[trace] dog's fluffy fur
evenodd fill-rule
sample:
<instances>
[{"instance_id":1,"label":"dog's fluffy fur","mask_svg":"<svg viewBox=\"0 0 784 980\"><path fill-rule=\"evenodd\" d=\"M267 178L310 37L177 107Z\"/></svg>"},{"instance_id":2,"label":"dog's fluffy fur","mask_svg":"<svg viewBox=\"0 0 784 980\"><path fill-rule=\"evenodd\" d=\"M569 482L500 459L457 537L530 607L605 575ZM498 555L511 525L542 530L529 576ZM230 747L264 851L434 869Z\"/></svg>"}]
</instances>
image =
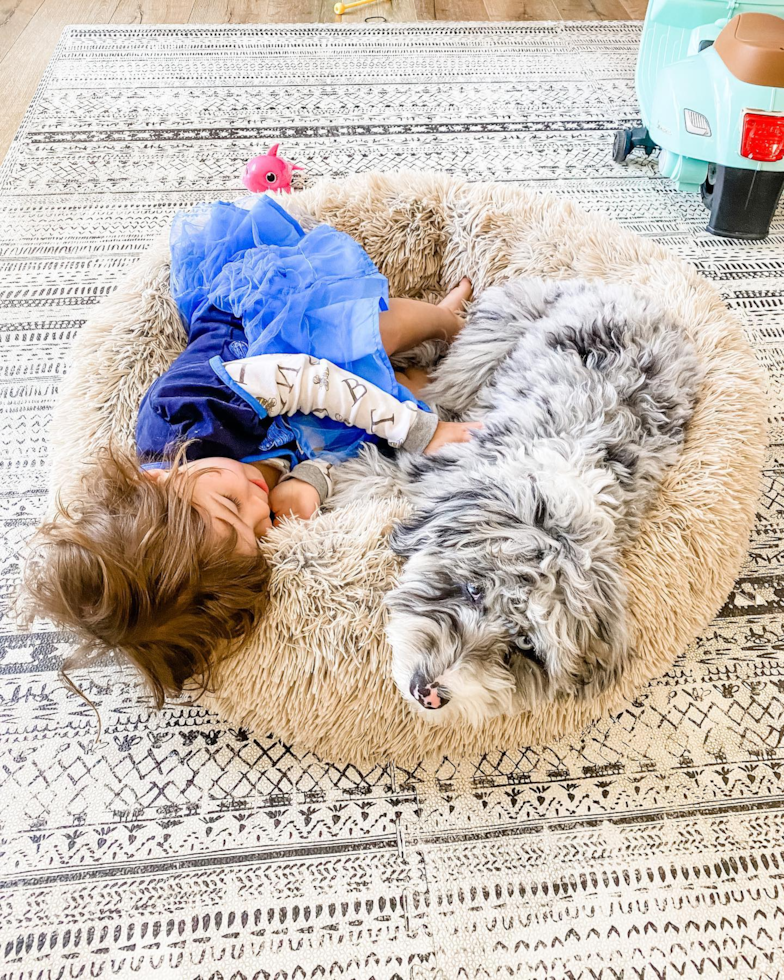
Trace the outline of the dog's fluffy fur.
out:
<instances>
[{"instance_id":1,"label":"dog's fluffy fur","mask_svg":"<svg viewBox=\"0 0 784 980\"><path fill-rule=\"evenodd\" d=\"M425 396L445 418L480 419L485 426L469 444L452 444L433 456L401 456L402 488L415 504L415 516L392 534L392 548L406 560L399 582L387 599L395 681L403 695L434 721L462 718L475 724L491 716L517 711L563 695L595 695L615 680L629 652L620 554L633 538L667 468L676 460L701 377L697 359L681 328L654 303L623 286L524 279L486 290L472 308L464 330L439 366Z\"/></svg>"}]
</instances>

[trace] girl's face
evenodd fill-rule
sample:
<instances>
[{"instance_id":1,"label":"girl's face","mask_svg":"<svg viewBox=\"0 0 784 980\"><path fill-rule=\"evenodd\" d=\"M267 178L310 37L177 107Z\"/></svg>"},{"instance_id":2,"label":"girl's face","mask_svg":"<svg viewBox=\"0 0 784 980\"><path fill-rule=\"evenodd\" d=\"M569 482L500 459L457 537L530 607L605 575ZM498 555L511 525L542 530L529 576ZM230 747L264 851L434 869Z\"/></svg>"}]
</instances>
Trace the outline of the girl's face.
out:
<instances>
[{"instance_id":1,"label":"girl's face","mask_svg":"<svg viewBox=\"0 0 784 980\"><path fill-rule=\"evenodd\" d=\"M207 519L215 533L224 537L230 535L230 529L235 528L237 535L237 551L246 554L254 554L258 549L257 540L268 532L272 525L268 496L269 490L259 471L252 466L229 458L211 457L184 464L180 471L198 475L193 484L192 503ZM170 471L152 469L146 472L158 479L167 479Z\"/></svg>"}]
</instances>

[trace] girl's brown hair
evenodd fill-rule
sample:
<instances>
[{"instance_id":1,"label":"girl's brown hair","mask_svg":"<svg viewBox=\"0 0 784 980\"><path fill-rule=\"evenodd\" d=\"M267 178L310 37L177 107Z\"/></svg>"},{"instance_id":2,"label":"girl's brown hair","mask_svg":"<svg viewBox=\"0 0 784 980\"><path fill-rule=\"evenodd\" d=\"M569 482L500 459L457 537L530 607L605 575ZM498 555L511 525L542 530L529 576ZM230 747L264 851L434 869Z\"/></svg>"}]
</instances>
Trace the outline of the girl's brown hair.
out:
<instances>
[{"instance_id":1,"label":"girl's brown hair","mask_svg":"<svg viewBox=\"0 0 784 980\"><path fill-rule=\"evenodd\" d=\"M39 528L25 569L23 590L29 619L38 614L75 633L81 645L65 662L60 673L70 689L85 697L69 677L69 671L88 666L110 651L117 651L140 670L159 709L166 697L180 694L186 681L196 677L203 690L209 686L214 660L228 654L237 640L251 630L264 604L268 572L260 554L251 556L235 553L236 531L229 538L210 534L207 522L191 502L193 477L180 471L186 447L182 447L170 461L174 471L167 480L150 479L131 456L110 449L103 452L82 479L80 491L67 506L58 500L54 517Z\"/></svg>"}]
</instances>

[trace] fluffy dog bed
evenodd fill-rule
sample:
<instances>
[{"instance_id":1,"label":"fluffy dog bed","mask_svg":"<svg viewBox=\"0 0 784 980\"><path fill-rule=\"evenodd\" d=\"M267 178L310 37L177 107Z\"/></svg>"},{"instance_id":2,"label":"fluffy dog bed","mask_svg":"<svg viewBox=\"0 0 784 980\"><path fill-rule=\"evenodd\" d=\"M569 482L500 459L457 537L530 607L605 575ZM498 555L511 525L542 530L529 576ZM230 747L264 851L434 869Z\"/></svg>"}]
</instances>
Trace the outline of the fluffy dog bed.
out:
<instances>
[{"instance_id":1,"label":"fluffy dog bed","mask_svg":"<svg viewBox=\"0 0 784 980\"><path fill-rule=\"evenodd\" d=\"M713 288L690 267L658 246L556 198L498 185L473 185L445 175L407 174L366 175L341 183L325 181L283 202L307 228L326 221L358 239L390 282L391 295L434 296L467 273L478 291L511 277L595 278L628 284L666 299L668 308L687 328L705 372L682 453L666 476L657 499L623 561L629 599L626 613L634 654L617 683L594 698L555 698L531 713L497 717L480 726L432 723L431 719L412 715L392 682L382 599L394 584L400 563L386 543L393 526L408 515L408 504L376 477L373 497L337 492L333 509L306 526L295 522L273 531L264 545L273 569L269 613L240 652L221 666L209 703L235 723L273 735L332 760L359 764L390 759L405 767L426 756L491 750L549 741L617 709L649 679L666 670L722 605L742 561L754 512L766 435L763 376L738 324ZM79 336L52 428L54 457L52 487L68 499L83 459L110 439L130 447L138 402L147 386L171 362L183 345L183 331L169 294L166 246L157 246L131 272L116 292L99 306Z\"/></svg>"}]
</instances>

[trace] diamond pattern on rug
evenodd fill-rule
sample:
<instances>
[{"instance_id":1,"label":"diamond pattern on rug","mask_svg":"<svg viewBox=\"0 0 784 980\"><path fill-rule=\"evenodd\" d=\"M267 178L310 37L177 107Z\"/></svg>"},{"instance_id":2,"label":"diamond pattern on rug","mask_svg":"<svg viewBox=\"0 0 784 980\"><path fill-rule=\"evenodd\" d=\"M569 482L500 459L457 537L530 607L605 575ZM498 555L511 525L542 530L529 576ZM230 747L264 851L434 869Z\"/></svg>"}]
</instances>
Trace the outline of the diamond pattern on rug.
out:
<instances>
[{"instance_id":1,"label":"diamond pattern on rug","mask_svg":"<svg viewBox=\"0 0 784 980\"><path fill-rule=\"evenodd\" d=\"M387 764L363 771L292 751L269 734L232 729L202 708L176 706L151 714L129 672L110 665L89 674L85 691L100 704L105 732L96 746L94 714L62 687L55 673L70 639L43 623L31 635L18 635L9 612L0 624L0 769L4 798L0 823L0 980L141 977L153 980L453 980L666 980L702 977L767 980L784 977L784 558L784 416L779 384L784 373L784 221L779 214L767 242L742 244L709 236L703 206L659 177L654 160L610 161L613 129L637 118L633 78L640 25L621 23L352 27L75 27L66 31L0 173L0 251L2 595L7 602L19 575L19 552L44 509L48 470L47 429L72 342L87 315L182 207L243 193L239 178L244 161L278 140L311 177L413 166L552 191L660 242L697 267L739 314L770 378L772 439L749 557L720 615L675 666L616 717L552 745L443 761L408 771Z\"/></svg>"}]
</instances>

